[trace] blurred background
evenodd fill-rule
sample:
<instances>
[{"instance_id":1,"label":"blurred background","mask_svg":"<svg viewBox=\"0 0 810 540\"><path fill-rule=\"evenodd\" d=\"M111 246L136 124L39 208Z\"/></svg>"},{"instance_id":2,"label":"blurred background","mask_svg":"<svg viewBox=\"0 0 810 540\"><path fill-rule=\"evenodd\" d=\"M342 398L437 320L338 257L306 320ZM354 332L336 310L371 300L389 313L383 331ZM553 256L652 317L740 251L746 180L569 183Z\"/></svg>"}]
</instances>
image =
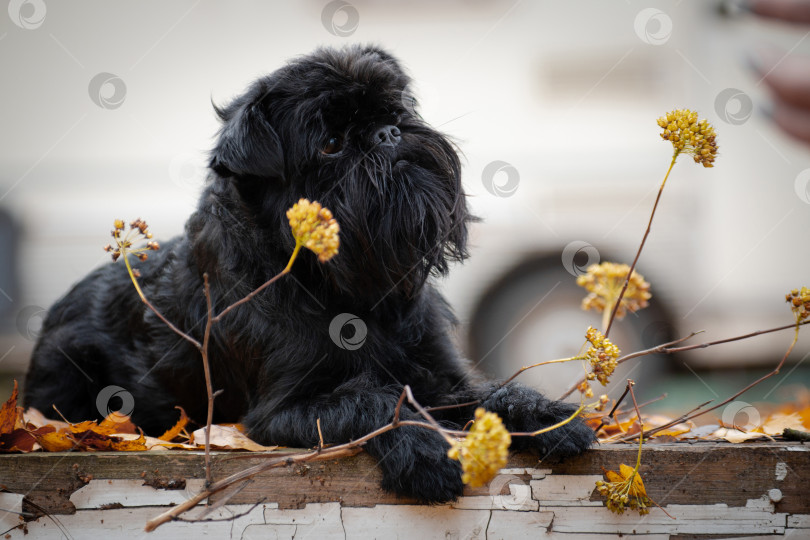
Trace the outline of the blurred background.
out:
<instances>
[{"instance_id":1,"label":"blurred background","mask_svg":"<svg viewBox=\"0 0 810 540\"><path fill-rule=\"evenodd\" d=\"M423 118L454 138L464 154L465 184L473 211L484 220L472 227L472 258L440 284L460 316L459 344L474 363L495 376L508 376L522 365L577 354L587 325L599 326L600 314L579 309L585 293L574 282L589 264L604 261L631 262L643 234L658 187L671 160L672 145L660 139L656 118L677 107L696 110L716 127L720 149L715 169L705 169L682 156L671 175L637 270L652 284L652 306L619 322L610 336L626 353L705 329L694 344L794 322L783 294L810 282L806 235L810 227L810 147L786 135L769 120L770 95L756 66L765 51L780 61L810 54L809 26L763 20L731 4L712 2L449 0L311 0L295 2L196 1L117 3L94 1L11 0L0 18L0 117L0 391L7 396L13 378L21 379L45 311L68 287L109 258L103 251L113 219L143 217L160 240L179 234L204 184L206 154L219 127L210 102L223 103L243 90L251 80L318 46L377 42L400 58L413 77ZM791 341L790 329L737 343L671 356L652 356L625 364L620 375L637 379L642 400L669 393L657 406L673 410L731 394L774 367ZM810 381L810 341L805 331L785 370L741 399L792 400ZM520 378L556 397L582 374L582 366L565 364L528 371ZM625 384L618 375L607 391L616 398Z\"/></svg>"}]
</instances>

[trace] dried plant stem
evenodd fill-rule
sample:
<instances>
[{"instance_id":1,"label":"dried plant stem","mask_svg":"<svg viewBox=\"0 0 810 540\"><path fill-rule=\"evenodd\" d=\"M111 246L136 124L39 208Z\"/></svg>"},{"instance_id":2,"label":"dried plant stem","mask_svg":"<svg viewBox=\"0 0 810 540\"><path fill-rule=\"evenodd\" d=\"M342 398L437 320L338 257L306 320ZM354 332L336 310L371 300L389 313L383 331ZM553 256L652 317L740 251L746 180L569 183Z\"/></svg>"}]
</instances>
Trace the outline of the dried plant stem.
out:
<instances>
[{"instance_id":1,"label":"dried plant stem","mask_svg":"<svg viewBox=\"0 0 810 540\"><path fill-rule=\"evenodd\" d=\"M276 458L256 466L246 469L217 482L211 485L201 492L182 503L175 506L146 523L144 531L149 532L153 531L162 524L175 520L183 513L191 509L207 498L238 482L251 478L263 471L282 466L287 466L306 461L318 461L353 455L360 452L360 448L341 448L335 447L320 451L314 451L295 455Z\"/></svg>"},{"instance_id":2,"label":"dried plant stem","mask_svg":"<svg viewBox=\"0 0 810 540\"><path fill-rule=\"evenodd\" d=\"M156 308L146 297L142 291L130 263L126 252L122 251L123 258L129 275L139 296L143 303L171 329L175 333L192 344L199 349L203 346L200 342L178 328L163 316Z\"/></svg>"},{"instance_id":3,"label":"dried plant stem","mask_svg":"<svg viewBox=\"0 0 810 540\"><path fill-rule=\"evenodd\" d=\"M640 431L643 432L644 426L642 417L634 394L633 387L635 384L633 380L627 379L627 391L629 391L638 420ZM634 474L638 474L638 471L640 467L641 458L643 442L643 437L639 437L639 447L637 457L637 462L634 470Z\"/></svg>"},{"instance_id":4,"label":"dried plant stem","mask_svg":"<svg viewBox=\"0 0 810 540\"><path fill-rule=\"evenodd\" d=\"M794 326L795 330L793 339L788 349L779 362L775 369L751 383L725 400L710 408L695 412L691 412L684 415L675 420L646 432L642 431L638 437L649 436L680 423L693 419L716 409L728 403L755 386L779 373L781 368L791 353L798 340L800 326L804 323L797 322Z\"/></svg>"},{"instance_id":5,"label":"dried plant stem","mask_svg":"<svg viewBox=\"0 0 810 540\"><path fill-rule=\"evenodd\" d=\"M203 273L204 289L204 293L206 301L207 311L206 323L204 331L203 343L200 352L202 357L208 402L205 435L205 444L204 455L206 480L205 485L209 486L212 481L210 463L210 435L213 419L214 401L215 397L212 384L211 375L210 364L208 356L208 348L213 321L212 317L213 313L213 309L210 291L209 277L207 273Z\"/></svg>"},{"instance_id":6,"label":"dried plant stem","mask_svg":"<svg viewBox=\"0 0 810 540\"><path fill-rule=\"evenodd\" d=\"M533 432L510 432L510 436L516 437L517 436L535 436L555 430L567 424L572 421L578 416L579 416L586 407L585 403L581 403L579 408L571 415L567 418L557 423L538 430Z\"/></svg>"},{"instance_id":7,"label":"dried plant stem","mask_svg":"<svg viewBox=\"0 0 810 540\"><path fill-rule=\"evenodd\" d=\"M790 324L765 330L756 331L747 334L700 344L675 348L670 348L668 347L661 351L668 354L709 347L715 345L727 343L741 340L765 334L792 328L810 323L810 319L798 323Z\"/></svg>"},{"instance_id":8,"label":"dried plant stem","mask_svg":"<svg viewBox=\"0 0 810 540\"><path fill-rule=\"evenodd\" d=\"M200 353L202 359L208 404L207 409L205 432L205 467L206 487L211 486L212 482L210 463L210 434L213 420L214 400L221 391L214 392L212 383L208 349L212 327L226 314L236 307L249 301L267 287L289 272L301 249L302 244L298 241L285 268L278 274L241 299L230 305L217 315L213 316L213 302L211 296L209 277L207 273L203 273L204 293L206 304L206 322L204 330L202 343L181 330L163 316L151 302L145 296L130 263L126 249L122 247L121 252L130 278L139 296L146 306L154 313L176 334L195 346Z\"/></svg>"},{"instance_id":9,"label":"dried plant stem","mask_svg":"<svg viewBox=\"0 0 810 540\"><path fill-rule=\"evenodd\" d=\"M676 150L673 155L672 160L665 176L659 188L658 192L648 223L647 227L637 252L626 277L620 293L613 306L613 308L604 330L604 336L608 337L610 331L617 312L625 293L632 275L637 263L651 229L652 222L663 191L669 175L673 168L680 152Z\"/></svg>"},{"instance_id":10,"label":"dried plant stem","mask_svg":"<svg viewBox=\"0 0 810 540\"><path fill-rule=\"evenodd\" d=\"M227 307L221 312L213 318L213 322L218 322L225 315L235 308L249 301L270 285L291 271L292 266L302 246L298 241L294 250L286 267L278 274L268 280L243 298Z\"/></svg>"},{"instance_id":11,"label":"dried plant stem","mask_svg":"<svg viewBox=\"0 0 810 540\"><path fill-rule=\"evenodd\" d=\"M436 421L414 398L410 387L406 385L397 404L392 422L381 427L351 442L327 448L318 448L312 451L278 457L240 471L228 477L209 485L202 491L181 504L175 506L151 520L147 521L145 532L151 532L161 525L170 521L177 520L180 515L189 510L207 498L235 484L249 479L264 471L274 468L293 465L302 462L321 461L354 455L360 452L362 447L367 441L384 433L402 426L417 426L434 430L442 434L451 443L450 435L466 436L466 433L443 429ZM400 411L405 399L428 421L400 421Z\"/></svg>"},{"instance_id":12,"label":"dried plant stem","mask_svg":"<svg viewBox=\"0 0 810 540\"><path fill-rule=\"evenodd\" d=\"M613 310L610 306L606 306L602 312L602 323L601 327L604 334L610 326L611 317L613 312ZM618 306L618 301L612 305Z\"/></svg>"},{"instance_id":13,"label":"dried plant stem","mask_svg":"<svg viewBox=\"0 0 810 540\"><path fill-rule=\"evenodd\" d=\"M694 332L683 338L648 349L628 354L622 357L617 360L617 365L631 359L655 353L670 354L705 348L712 346L738 341L770 333L784 330L807 324L810 324L810 318L801 322L785 325L764 330L760 330L737 336L709 342L676 348L671 346L687 340L705 331ZM562 400L571 394L585 378L583 377L575 383L557 399Z\"/></svg>"},{"instance_id":14,"label":"dried plant stem","mask_svg":"<svg viewBox=\"0 0 810 540\"><path fill-rule=\"evenodd\" d=\"M522 373L527 370L537 367L549 364L558 363L562 363L577 360L582 360L586 358L585 356L576 356L572 357L545 361L522 367L516 372L511 376L500 384L500 386L504 386L510 382Z\"/></svg>"},{"instance_id":15,"label":"dried plant stem","mask_svg":"<svg viewBox=\"0 0 810 540\"><path fill-rule=\"evenodd\" d=\"M703 331L698 332L693 332L685 337L644 350L631 353L617 359L617 365L618 365L631 359L655 353L667 352L667 347L681 343L695 336ZM576 382L557 399L562 400L566 398L577 389L579 385L587 379L587 377L583 376Z\"/></svg>"}]
</instances>

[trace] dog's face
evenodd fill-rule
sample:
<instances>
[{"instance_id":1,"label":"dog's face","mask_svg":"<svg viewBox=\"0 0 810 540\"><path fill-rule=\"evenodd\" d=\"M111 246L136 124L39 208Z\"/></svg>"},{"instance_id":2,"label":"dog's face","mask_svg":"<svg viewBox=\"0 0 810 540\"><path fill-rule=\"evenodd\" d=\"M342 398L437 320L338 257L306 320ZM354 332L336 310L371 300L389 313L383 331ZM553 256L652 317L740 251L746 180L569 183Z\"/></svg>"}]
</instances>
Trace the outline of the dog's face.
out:
<instances>
[{"instance_id":1,"label":"dog's face","mask_svg":"<svg viewBox=\"0 0 810 540\"><path fill-rule=\"evenodd\" d=\"M425 123L412 109L407 87L409 80L395 59L377 48L355 46L340 50L323 49L297 60L253 84L246 93L218 112L224 123L210 163L218 181L232 182L251 218L288 252L294 246L284 211L302 196L320 202L332 211L341 226L341 253L320 270L340 290L365 297L394 290L409 296L418 290L431 272L445 274L451 261L464 259L469 217L461 184L459 159L450 141ZM308 264L315 271L314 257L309 258Z\"/></svg>"}]
</instances>

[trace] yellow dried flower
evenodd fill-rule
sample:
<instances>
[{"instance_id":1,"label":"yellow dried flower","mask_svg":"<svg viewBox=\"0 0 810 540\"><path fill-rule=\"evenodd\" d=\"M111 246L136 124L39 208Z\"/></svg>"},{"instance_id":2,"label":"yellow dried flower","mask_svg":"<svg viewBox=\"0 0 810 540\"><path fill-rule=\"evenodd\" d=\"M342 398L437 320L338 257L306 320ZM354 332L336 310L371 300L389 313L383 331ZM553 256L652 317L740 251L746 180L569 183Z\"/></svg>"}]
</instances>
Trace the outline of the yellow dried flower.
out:
<instances>
[{"instance_id":1,"label":"yellow dried flower","mask_svg":"<svg viewBox=\"0 0 810 540\"><path fill-rule=\"evenodd\" d=\"M622 515L626 507L637 510L640 515L648 514L650 510L651 500L647 495L642 479L637 470L625 464L620 464L620 472L610 471L605 471L607 482L601 480L596 482L597 489L602 496L607 498L606 505L609 510Z\"/></svg>"},{"instance_id":2,"label":"yellow dried flower","mask_svg":"<svg viewBox=\"0 0 810 540\"><path fill-rule=\"evenodd\" d=\"M130 230L124 234L125 224L123 220L119 219L114 220L114 228L111 232L111 236L114 238L115 246L108 244L103 249L110 253L113 261L117 261L122 255L133 254L141 261L147 260L148 256L145 251L155 251L159 250L159 244L156 242L147 242L146 247L136 248L132 248L133 243L146 239L152 238L152 234L148 230L148 224L139 218L130 223Z\"/></svg>"},{"instance_id":3,"label":"yellow dried flower","mask_svg":"<svg viewBox=\"0 0 810 540\"><path fill-rule=\"evenodd\" d=\"M630 269L629 265L607 262L589 266L586 273L577 277L577 284L585 288L589 293L582 303L582 309L587 310L593 309L599 311L612 310L622 288L626 277ZM646 307L651 296L649 290L650 284L644 280L643 276L634 270L616 315L618 319L624 318L627 311L635 312Z\"/></svg>"},{"instance_id":4,"label":"yellow dried flower","mask_svg":"<svg viewBox=\"0 0 810 540\"><path fill-rule=\"evenodd\" d=\"M609 402L609 398L607 394L601 394L599 400L598 404L593 408L597 411L603 411Z\"/></svg>"},{"instance_id":5,"label":"yellow dried flower","mask_svg":"<svg viewBox=\"0 0 810 540\"><path fill-rule=\"evenodd\" d=\"M511 438L498 415L479 407L475 412L475 420L468 434L462 441L454 441L447 453L450 458L460 461L462 468L462 481L473 487L479 487L486 484L497 475L498 471L506 465Z\"/></svg>"},{"instance_id":6,"label":"yellow dried flower","mask_svg":"<svg viewBox=\"0 0 810 540\"><path fill-rule=\"evenodd\" d=\"M593 373L603 386L608 383L608 379L616 368L618 359L620 352L619 348L615 345L599 331L589 326L586 332L586 339L592 344L586 353L586 357L590 362L593 369Z\"/></svg>"},{"instance_id":7,"label":"yellow dried flower","mask_svg":"<svg viewBox=\"0 0 810 540\"><path fill-rule=\"evenodd\" d=\"M326 262L338 253L339 245L339 225L327 208L322 208L319 203L302 198L286 212L293 235L297 243L314 252L322 263Z\"/></svg>"},{"instance_id":8,"label":"yellow dried flower","mask_svg":"<svg viewBox=\"0 0 810 540\"><path fill-rule=\"evenodd\" d=\"M802 287L801 290L794 289L789 293L785 297L797 319L797 323L803 320L810 316L810 290L806 287Z\"/></svg>"},{"instance_id":9,"label":"yellow dried flower","mask_svg":"<svg viewBox=\"0 0 810 540\"><path fill-rule=\"evenodd\" d=\"M716 134L713 127L705 119L699 120L697 113L687 109L675 109L657 120L658 125L664 130L661 136L664 140L668 140L672 143L676 156L681 153L692 155L695 162L700 163L705 167L713 167L717 152Z\"/></svg>"},{"instance_id":10,"label":"yellow dried flower","mask_svg":"<svg viewBox=\"0 0 810 540\"><path fill-rule=\"evenodd\" d=\"M580 383L578 387L578 391L583 394L587 398L591 398L594 394L589 382L587 380ZM589 379L592 380L592 378Z\"/></svg>"}]
</instances>

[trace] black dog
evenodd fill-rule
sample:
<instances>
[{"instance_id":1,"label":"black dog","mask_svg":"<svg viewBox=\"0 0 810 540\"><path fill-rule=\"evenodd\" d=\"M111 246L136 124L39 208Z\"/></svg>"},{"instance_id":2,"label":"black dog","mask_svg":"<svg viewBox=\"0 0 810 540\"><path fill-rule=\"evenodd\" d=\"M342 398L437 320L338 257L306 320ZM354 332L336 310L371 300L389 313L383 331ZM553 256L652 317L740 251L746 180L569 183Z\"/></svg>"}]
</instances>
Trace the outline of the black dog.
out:
<instances>
[{"instance_id":1,"label":"black dog","mask_svg":"<svg viewBox=\"0 0 810 540\"><path fill-rule=\"evenodd\" d=\"M214 388L225 390L216 402L215 421L243 421L255 441L292 446L314 446L318 441L316 422L320 418L325 443L340 443L355 439L390 421L404 385L410 385L421 404L432 407L480 400L482 406L499 414L511 431L533 431L568 417L576 407L547 399L531 389L514 384L503 387L474 380L472 371L459 357L450 337L453 315L428 278L446 273L451 262L465 259L469 216L461 183L459 159L451 143L406 106L408 78L394 58L378 48L353 46L342 50L323 49L294 61L254 83L246 93L218 112L224 124L211 158L211 179L182 235L137 265L146 297L175 325L201 340L206 315L202 276L209 273L216 312L238 300L284 268L295 244L284 212L302 197L317 200L332 211L341 229L340 253L324 265L311 252L303 251L290 274L226 316L212 329L210 357ZM121 262L97 269L50 309L27 376L25 405L49 412L54 403L73 422L98 417L97 396L107 385L121 386L134 397L133 422L157 435L177 419L176 405L182 405L197 422L204 422L206 401L202 366L198 350L172 332L139 299ZM384 488L432 502L452 500L462 493L459 463L446 457L447 445L437 433L416 427L402 427L369 441L364 448L380 462ZM576 421L536 438L516 438L513 447L534 447L545 455L574 455L589 447L595 437L583 423ZM437 411L436 416L449 426L462 427L472 416L473 406ZM351 324L365 335L329 336L336 317L349 313L362 320ZM407 405L401 412L405 419L419 416Z\"/></svg>"}]
</instances>

